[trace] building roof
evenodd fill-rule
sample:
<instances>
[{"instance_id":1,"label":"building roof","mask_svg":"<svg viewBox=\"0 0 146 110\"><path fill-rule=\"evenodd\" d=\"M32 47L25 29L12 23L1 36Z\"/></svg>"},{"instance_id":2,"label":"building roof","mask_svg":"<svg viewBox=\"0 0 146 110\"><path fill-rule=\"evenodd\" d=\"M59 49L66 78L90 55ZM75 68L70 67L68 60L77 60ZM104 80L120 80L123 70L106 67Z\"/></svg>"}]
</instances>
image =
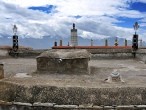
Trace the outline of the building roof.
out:
<instances>
[{"instance_id":1,"label":"building roof","mask_svg":"<svg viewBox=\"0 0 146 110\"><path fill-rule=\"evenodd\" d=\"M53 46L52 49L129 49L133 47L130 46Z\"/></svg>"}]
</instances>

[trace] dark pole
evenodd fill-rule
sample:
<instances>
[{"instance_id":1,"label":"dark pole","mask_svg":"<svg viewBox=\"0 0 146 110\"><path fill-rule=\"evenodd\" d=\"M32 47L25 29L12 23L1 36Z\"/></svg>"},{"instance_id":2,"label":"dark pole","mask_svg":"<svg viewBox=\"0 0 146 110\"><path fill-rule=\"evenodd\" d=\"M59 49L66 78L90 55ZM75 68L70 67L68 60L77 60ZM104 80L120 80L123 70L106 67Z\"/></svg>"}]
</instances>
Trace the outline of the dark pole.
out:
<instances>
[{"instance_id":1,"label":"dark pole","mask_svg":"<svg viewBox=\"0 0 146 110\"><path fill-rule=\"evenodd\" d=\"M136 51L138 48L138 36L137 31L139 27L138 22L134 22L136 23L133 25L135 32L135 34L133 36L132 46L133 50L133 55L135 59L136 56Z\"/></svg>"},{"instance_id":2,"label":"dark pole","mask_svg":"<svg viewBox=\"0 0 146 110\"><path fill-rule=\"evenodd\" d=\"M13 44L12 49L10 53L12 53L12 56L13 54L16 58L18 55L18 47L19 49L18 42L18 38L17 31L17 27L18 26L14 25L13 30L14 35L13 36Z\"/></svg>"}]
</instances>

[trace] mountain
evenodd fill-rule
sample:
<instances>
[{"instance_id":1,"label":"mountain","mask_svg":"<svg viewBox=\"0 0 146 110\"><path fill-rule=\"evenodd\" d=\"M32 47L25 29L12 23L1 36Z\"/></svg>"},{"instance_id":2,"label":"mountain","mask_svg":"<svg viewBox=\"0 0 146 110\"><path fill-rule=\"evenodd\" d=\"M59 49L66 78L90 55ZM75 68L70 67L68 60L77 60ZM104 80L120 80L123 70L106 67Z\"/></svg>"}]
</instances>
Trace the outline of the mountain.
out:
<instances>
[{"instance_id":1,"label":"mountain","mask_svg":"<svg viewBox=\"0 0 146 110\"><path fill-rule=\"evenodd\" d=\"M46 49L51 48L54 44L55 38L58 44L58 46L61 39L63 41L63 45L66 46L67 46L69 41L70 41L70 38L69 37L67 38L56 37L58 38L46 37L48 36L41 38L43 39L29 38L19 38L19 45L27 47L31 47L35 49ZM11 46L12 46L12 38L2 37L0 37L0 46L6 45ZM91 44L91 39L84 39L86 38L79 37L78 40L78 45L83 46L90 46ZM93 45L96 46L101 46L105 45L105 39L93 39ZM109 37L108 39L107 37L108 43L109 46L113 46L115 42L115 39L117 38L113 37ZM122 38L118 38L118 44L121 46L125 45L124 44L124 40L126 40ZM128 44L129 45L133 44L132 43L129 39ZM146 44L144 41L143 44L144 45L146 46Z\"/></svg>"}]
</instances>

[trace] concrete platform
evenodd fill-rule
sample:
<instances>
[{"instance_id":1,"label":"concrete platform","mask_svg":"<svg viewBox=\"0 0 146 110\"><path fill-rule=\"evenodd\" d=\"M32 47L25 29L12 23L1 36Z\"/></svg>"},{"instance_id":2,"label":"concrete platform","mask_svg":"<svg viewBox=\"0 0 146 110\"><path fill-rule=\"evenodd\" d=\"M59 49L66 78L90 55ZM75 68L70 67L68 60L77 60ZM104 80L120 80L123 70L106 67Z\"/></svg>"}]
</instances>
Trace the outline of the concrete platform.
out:
<instances>
[{"instance_id":1,"label":"concrete platform","mask_svg":"<svg viewBox=\"0 0 146 110\"><path fill-rule=\"evenodd\" d=\"M101 104L108 105L118 104L120 105L125 104L123 105L132 104L146 104L146 65L142 62L138 60L134 59L118 60L90 60L89 65L91 67L89 75L73 75L60 74L62 75L56 74L44 74L39 75L35 73L36 69L36 59L31 58L25 59L27 58L19 58L17 59L4 59L0 60L0 61L4 63L5 77L4 79L0 80L0 100L12 101L29 102L36 102L34 101L47 102L61 104L82 104L93 103L99 105L103 105ZM125 82L123 83L105 83L104 81L111 73L114 69L117 69Z\"/></svg>"}]
</instances>

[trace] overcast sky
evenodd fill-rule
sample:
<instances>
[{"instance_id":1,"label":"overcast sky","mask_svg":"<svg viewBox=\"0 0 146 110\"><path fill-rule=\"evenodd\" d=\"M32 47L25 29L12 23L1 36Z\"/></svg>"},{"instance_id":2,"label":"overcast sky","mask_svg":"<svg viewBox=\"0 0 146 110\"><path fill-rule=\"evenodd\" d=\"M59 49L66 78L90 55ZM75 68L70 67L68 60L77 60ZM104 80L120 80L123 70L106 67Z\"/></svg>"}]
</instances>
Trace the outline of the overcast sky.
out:
<instances>
[{"instance_id":1,"label":"overcast sky","mask_svg":"<svg viewBox=\"0 0 146 110\"><path fill-rule=\"evenodd\" d=\"M14 24L16 24L18 28L18 33L19 37L26 38L37 38L39 39L45 37L70 37L70 30L72 27L72 23L75 23L78 30L78 36L85 38L98 38L96 39L111 37L117 37L131 39L134 32L133 25L136 21L139 23L140 27L138 31L139 37L146 41L146 0L0 0L0 37L10 37L13 33L12 29Z\"/></svg>"}]
</instances>

